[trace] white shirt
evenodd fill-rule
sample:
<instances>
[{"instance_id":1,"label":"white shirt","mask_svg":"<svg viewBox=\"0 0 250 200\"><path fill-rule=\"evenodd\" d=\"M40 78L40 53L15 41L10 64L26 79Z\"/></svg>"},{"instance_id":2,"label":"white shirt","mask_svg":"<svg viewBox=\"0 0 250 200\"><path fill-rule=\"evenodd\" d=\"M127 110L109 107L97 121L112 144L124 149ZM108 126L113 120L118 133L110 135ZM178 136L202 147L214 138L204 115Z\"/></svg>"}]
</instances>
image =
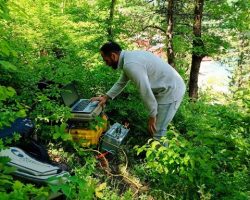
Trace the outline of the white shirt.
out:
<instances>
[{"instance_id":1,"label":"white shirt","mask_svg":"<svg viewBox=\"0 0 250 200\"><path fill-rule=\"evenodd\" d=\"M106 93L109 97L113 99L120 94L130 79L133 82L139 91L142 99L145 105L149 111L150 117L155 117L157 114L157 110L158 104L166 104L171 103L182 98L185 92L185 83L181 77L174 68L157 56L149 52L145 51L122 51L120 55L118 65L118 69L122 70L120 77L110 90Z\"/></svg>"}]
</instances>

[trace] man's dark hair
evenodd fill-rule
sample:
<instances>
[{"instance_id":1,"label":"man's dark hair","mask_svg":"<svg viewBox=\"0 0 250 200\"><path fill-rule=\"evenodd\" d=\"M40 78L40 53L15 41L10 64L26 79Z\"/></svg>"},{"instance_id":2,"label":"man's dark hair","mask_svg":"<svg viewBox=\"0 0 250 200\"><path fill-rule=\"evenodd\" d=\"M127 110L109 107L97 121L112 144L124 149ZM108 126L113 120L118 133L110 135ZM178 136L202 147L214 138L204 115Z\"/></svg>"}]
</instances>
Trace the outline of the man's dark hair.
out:
<instances>
[{"instance_id":1,"label":"man's dark hair","mask_svg":"<svg viewBox=\"0 0 250 200\"><path fill-rule=\"evenodd\" d=\"M102 51L104 55L108 56L113 52L118 53L116 52L121 52L122 50L119 44L118 44L115 42L111 41L106 43L100 48L100 51Z\"/></svg>"}]
</instances>

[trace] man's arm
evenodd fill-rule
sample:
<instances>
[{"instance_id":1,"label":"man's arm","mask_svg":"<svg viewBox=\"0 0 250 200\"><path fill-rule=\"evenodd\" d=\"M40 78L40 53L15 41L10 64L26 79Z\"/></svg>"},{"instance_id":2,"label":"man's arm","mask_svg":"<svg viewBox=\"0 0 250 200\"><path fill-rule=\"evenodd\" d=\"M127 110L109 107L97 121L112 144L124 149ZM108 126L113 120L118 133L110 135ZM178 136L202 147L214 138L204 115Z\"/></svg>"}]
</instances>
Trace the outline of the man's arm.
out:
<instances>
[{"instance_id":1,"label":"man's arm","mask_svg":"<svg viewBox=\"0 0 250 200\"><path fill-rule=\"evenodd\" d=\"M117 81L112 87L106 94L106 95L112 99L113 99L120 94L127 84L129 80L127 76L122 72L122 73Z\"/></svg>"},{"instance_id":2,"label":"man's arm","mask_svg":"<svg viewBox=\"0 0 250 200\"><path fill-rule=\"evenodd\" d=\"M120 94L127 84L129 80L127 76L122 72L122 74L120 76L118 80L106 94L104 95L98 96L100 97L95 97L91 98L91 101L99 101L99 105L104 106L108 100L109 98L113 99L118 95Z\"/></svg>"}]
</instances>

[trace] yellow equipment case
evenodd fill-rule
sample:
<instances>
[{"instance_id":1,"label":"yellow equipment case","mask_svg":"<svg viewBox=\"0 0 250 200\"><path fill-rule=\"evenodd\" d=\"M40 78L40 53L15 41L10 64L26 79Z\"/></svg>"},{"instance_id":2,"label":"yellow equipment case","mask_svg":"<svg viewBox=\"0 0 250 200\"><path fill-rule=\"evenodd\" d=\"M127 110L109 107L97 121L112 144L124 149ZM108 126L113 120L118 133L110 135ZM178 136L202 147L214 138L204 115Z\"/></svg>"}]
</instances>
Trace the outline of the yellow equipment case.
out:
<instances>
[{"instance_id":1,"label":"yellow equipment case","mask_svg":"<svg viewBox=\"0 0 250 200\"><path fill-rule=\"evenodd\" d=\"M104 113L101 117L102 121L96 124L92 129L85 125L85 128L84 125L79 126L75 125L71 126L68 130L69 134L71 134L73 138L73 139L77 141L81 140L83 141L80 141L82 146L86 147L92 145L97 145L99 142L100 137L104 131L105 132L107 129L108 123L108 119L106 115Z\"/></svg>"}]
</instances>

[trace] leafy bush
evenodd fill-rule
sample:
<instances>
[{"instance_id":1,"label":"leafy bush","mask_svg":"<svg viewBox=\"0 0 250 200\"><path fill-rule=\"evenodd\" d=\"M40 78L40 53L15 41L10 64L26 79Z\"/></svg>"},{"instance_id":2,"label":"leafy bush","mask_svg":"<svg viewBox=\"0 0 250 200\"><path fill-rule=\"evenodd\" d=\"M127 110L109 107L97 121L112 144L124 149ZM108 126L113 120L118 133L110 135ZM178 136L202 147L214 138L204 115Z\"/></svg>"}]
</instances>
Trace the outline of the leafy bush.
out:
<instances>
[{"instance_id":1,"label":"leafy bush","mask_svg":"<svg viewBox=\"0 0 250 200\"><path fill-rule=\"evenodd\" d=\"M249 122L246 114L237 112L237 108L233 106L213 105L207 105L201 102L193 103L186 102L181 108L175 119L175 125L167 133L167 137L161 141L169 143L167 148L163 146L157 141L149 141L149 143L141 147L137 147L137 152L146 151L146 176L152 186L162 193L169 194L179 199L247 199L250 186L249 181L249 137L247 133L249 129ZM177 129L181 130L180 133Z\"/></svg>"}]
</instances>

